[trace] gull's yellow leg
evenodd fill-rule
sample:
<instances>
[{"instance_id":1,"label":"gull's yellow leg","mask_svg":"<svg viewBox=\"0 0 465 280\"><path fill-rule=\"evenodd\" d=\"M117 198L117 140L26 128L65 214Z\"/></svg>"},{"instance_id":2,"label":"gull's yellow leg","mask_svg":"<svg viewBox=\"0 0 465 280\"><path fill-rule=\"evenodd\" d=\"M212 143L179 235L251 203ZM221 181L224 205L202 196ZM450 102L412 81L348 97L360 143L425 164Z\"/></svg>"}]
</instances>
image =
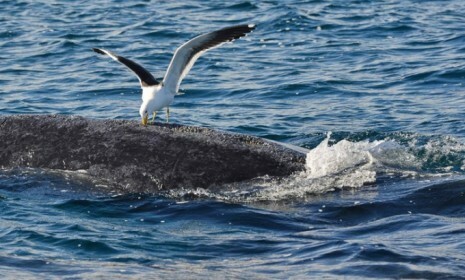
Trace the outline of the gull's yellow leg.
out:
<instances>
[{"instance_id":1,"label":"gull's yellow leg","mask_svg":"<svg viewBox=\"0 0 465 280\"><path fill-rule=\"evenodd\" d=\"M155 112L154 110L153 115L151 122L154 123L154 121L156 117L156 110Z\"/></svg>"},{"instance_id":2,"label":"gull's yellow leg","mask_svg":"<svg viewBox=\"0 0 465 280\"><path fill-rule=\"evenodd\" d=\"M170 114L169 107L167 107L167 118L166 122L169 123L169 118Z\"/></svg>"}]
</instances>

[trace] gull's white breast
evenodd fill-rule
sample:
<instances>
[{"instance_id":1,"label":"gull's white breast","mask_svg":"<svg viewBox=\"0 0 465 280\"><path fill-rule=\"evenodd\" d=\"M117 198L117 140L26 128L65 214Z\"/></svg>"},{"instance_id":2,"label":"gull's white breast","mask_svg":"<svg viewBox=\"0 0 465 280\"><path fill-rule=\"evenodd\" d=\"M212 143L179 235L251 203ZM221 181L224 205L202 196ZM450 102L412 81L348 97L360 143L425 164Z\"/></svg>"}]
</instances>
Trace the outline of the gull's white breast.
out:
<instances>
[{"instance_id":1,"label":"gull's white breast","mask_svg":"<svg viewBox=\"0 0 465 280\"><path fill-rule=\"evenodd\" d=\"M166 91L164 87L160 85L156 85L158 86L143 87L143 91L142 96L143 103L147 103L147 109L150 113L154 111L157 111L161 109L170 105L174 99L174 95L167 91Z\"/></svg>"}]
</instances>

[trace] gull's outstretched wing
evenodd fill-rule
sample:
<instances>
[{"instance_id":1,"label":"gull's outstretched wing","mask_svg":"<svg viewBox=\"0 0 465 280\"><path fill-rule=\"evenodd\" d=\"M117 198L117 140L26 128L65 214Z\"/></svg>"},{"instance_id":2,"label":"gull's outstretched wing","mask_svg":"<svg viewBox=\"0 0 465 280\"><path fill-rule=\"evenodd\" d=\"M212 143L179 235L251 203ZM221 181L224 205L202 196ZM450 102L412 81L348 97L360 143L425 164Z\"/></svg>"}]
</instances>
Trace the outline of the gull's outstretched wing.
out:
<instances>
[{"instance_id":1,"label":"gull's outstretched wing","mask_svg":"<svg viewBox=\"0 0 465 280\"><path fill-rule=\"evenodd\" d=\"M133 61L118 55L106 50L97 48L93 48L91 49L97 53L104 55L108 55L110 57L114 60L119 62L127 67L133 72L136 74L139 80L142 87L152 86L154 85L158 85L159 83L152 75L151 73L141 66Z\"/></svg>"},{"instance_id":2,"label":"gull's outstretched wing","mask_svg":"<svg viewBox=\"0 0 465 280\"><path fill-rule=\"evenodd\" d=\"M208 50L217 47L226 42L230 42L243 36L255 29L255 25L250 24L248 25L239 25L225 28L212 32L198 36L188 41L179 47L175 52L163 80L163 84L171 93L177 93L180 84L182 80L187 74L199 56Z\"/></svg>"}]
</instances>

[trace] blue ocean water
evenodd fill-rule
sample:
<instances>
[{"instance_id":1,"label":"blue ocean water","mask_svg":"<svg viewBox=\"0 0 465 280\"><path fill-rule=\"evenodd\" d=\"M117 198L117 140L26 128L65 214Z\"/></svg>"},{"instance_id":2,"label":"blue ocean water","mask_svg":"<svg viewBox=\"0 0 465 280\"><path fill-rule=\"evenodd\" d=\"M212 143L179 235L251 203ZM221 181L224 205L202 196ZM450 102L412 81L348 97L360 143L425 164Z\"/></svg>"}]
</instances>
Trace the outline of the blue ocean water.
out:
<instances>
[{"instance_id":1,"label":"blue ocean water","mask_svg":"<svg viewBox=\"0 0 465 280\"><path fill-rule=\"evenodd\" d=\"M162 77L174 51L179 45L198 34L234 24L257 23L257 29L250 36L208 52L199 59L181 86L183 95L177 96L171 109L171 122L249 134L308 148L307 171L279 180L263 178L221 189L187 189L151 195L118 195L67 172L36 170L0 170L0 278L191 278L372 278L462 278L465 271L465 22L465 2L460 0L302 1L151 1L147 0L53 1L0 1L0 114L70 114L94 118L137 119L141 96L137 79L118 63L91 52L92 47L106 48L141 63L157 77Z\"/></svg>"}]
</instances>

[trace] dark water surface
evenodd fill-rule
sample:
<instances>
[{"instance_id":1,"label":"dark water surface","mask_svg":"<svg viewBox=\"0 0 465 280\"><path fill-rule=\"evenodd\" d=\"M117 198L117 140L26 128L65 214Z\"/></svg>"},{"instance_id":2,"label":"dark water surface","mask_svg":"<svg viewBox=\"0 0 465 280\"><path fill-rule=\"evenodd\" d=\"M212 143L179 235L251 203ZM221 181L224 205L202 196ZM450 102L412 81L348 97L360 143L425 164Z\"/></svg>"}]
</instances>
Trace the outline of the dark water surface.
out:
<instances>
[{"instance_id":1,"label":"dark water surface","mask_svg":"<svg viewBox=\"0 0 465 280\"><path fill-rule=\"evenodd\" d=\"M74 173L37 170L0 170L0 278L188 278L372 278L460 278L465 274L465 2L461 0L439 1L321 1L109 1L0 1L0 114L70 114L96 118L137 119L141 96L137 79L120 64L91 52L92 47L106 48L141 63L157 77L163 76L173 52L183 42L200 33L235 24L255 23L259 26L250 36L209 52L199 59L181 86L184 95L177 96L171 109L173 122L249 134L309 148L306 171L280 180L265 178L213 190L185 189L148 196L116 194Z\"/></svg>"}]
</instances>

